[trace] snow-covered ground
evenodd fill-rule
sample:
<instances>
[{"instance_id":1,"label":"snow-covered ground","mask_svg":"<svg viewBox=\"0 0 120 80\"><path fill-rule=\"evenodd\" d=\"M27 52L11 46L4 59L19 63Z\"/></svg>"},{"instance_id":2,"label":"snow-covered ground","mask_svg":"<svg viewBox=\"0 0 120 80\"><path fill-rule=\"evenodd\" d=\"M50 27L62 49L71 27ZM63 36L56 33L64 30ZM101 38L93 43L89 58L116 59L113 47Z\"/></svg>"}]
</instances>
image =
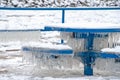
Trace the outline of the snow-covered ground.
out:
<instances>
[{"instance_id":1,"label":"snow-covered ground","mask_svg":"<svg viewBox=\"0 0 120 80\"><path fill-rule=\"evenodd\" d=\"M119 73L117 74L115 74L111 72L104 72L98 73L101 71L95 73L95 76L87 77L88 76L83 76L82 72L83 68L82 66L82 69L78 68L78 70L64 71L49 71L40 70L33 64L26 62L24 62L22 58L23 54L22 50L21 52L20 50L22 46L27 45L38 45L42 43L49 43L60 42L59 33L57 32L40 32L40 37L36 39L39 39L37 40L29 39L24 41L24 39L20 40L13 39L9 39L9 40L5 37L0 38L1 43L0 44L0 80L120 80ZM53 23L61 23L61 11L13 11L2 11L1 9L0 14L0 30L10 30L29 29L40 29L44 27L42 26L48 24ZM112 23L117 25L120 21L120 11L116 11L112 10L114 11L66 11L66 15L65 20L66 23L70 23L93 22ZM10 34L6 32L4 35L5 36L9 36ZM119 47L116 47L115 50L116 52L116 48L119 52L120 48ZM0 32L0 36L1 34L3 32ZM105 49L109 51L111 50L107 49ZM77 60L76 63L79 63ZM105 51L104 49L101 51ZM107 65L107 61L105 64ZM113 50L112 48L111 52ZM27 41L30 40L32 41Z\"/></svg>"},{"instance_id":2,"label":"snow-covered ground","mask_svg":"<svg viewBox=\"0 0 120 80\"><path fill-rule=\"evenodd\" d=\"M25 1L19 0L14 0L10 1L12 0L4 1L6 0L1 0L0 2L0 6L5 7L36 7L34 8L39 7L112 7L110 6L119 7L120 6L119 2L120 4L120 1L118 0L34 0L36 1L32 0L23 0Z\"/></svg>"}]
</instances>

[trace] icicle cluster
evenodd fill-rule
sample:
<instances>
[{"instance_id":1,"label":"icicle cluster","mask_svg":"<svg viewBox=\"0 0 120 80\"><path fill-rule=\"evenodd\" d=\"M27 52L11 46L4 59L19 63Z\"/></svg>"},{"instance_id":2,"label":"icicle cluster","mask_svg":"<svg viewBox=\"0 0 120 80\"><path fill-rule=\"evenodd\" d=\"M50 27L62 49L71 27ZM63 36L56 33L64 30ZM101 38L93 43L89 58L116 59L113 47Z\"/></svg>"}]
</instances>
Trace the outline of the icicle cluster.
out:
<instances>
[{"instance_id":1,"label":"icicle cluster","mask_svg":"<svg viewBox=\"0 0 120 80\"><path fill-rule=\"evenodd\" d=\"M83 64L78 60L72 57L74 56L70 55L53 55L46 53L32 52L28 52L30 51L26 52L28 51L24 52L22 53L24 53L23 56L23 61L29 64L33 64L37 66L39 69L44 70L79 70L83 69L82 66L83 68Z\"/></svg>"},{"instance_id":2,"label":"icicle cluster","mask_svg":"<svg viewBox=\"0 0 120 80\"><path fill-rule=\"evenodd\" d=\"M115 32L111 33L113 32L109 33L93 33L95 34L106 35L106 37L95 37L93 41L93 50L95 51L99 51L104 48L112 48L119 45L119 43L117 43L120 38L120 33ZM87 44L86 43L86 39L84 38L73 38L73 34L72 36L73 33L66 32L62 33L64 32L61 33L61 38L66 40L68 45L71 47L72 47L72 49L76 52L80 52L88 50L86 48Z\"/></svg>"},{"instance_id":3,"label":"icicle cluster","mask_svg":"<svg viewBox=\"0 0 120 80\"><path fill-rule=\"evenodd\" d=\"M120 38L120 33L109 33L109 37L108 41L109 43L108 47L111 48L117 46L119 46L118 40L119 42Z\"/></svg>"},{"instance_id":4,"label":"icicle cluster","mask_svg":"<svg viewBox=\"0 0 120 80\"><path fill-rule=\"evenodd\" d=\"M98 72L104 72L104 74L108 73L108 76L110 74L114 74L115 76L115 73L119 73L120 71L120 63L119 65L120 62L120 58L118 63L118 60L116 59L100 59L100 58L96 60L95 64L95 68L96 68ZM101 65L102 65L102 66L101 67Z\"/></svg>"}]
</instances>

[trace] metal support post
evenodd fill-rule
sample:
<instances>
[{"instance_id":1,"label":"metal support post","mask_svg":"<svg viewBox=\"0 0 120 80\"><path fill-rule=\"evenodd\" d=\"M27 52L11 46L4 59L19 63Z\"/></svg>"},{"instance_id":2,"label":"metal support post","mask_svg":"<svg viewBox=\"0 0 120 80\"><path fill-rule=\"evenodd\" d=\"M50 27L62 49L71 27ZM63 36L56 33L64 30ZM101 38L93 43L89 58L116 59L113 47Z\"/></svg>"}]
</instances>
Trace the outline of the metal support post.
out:
<instances>
[{"instance_id":1,"label":"metal support post","mask_svg":"<svg viewBox=\"0 0 120 80\"><path fill-rule=\"evenodd\" d=\"M65 23L65 10L62 10L62 23Z\"/></svg>"},{"instance_id":2,"label":"metal support post","mask_svg":"<svg viewBox=\"0 0 120 80\"><path fill-rule=\"evenodd\" d=\"M92 76L93 74L93 66L96 56L94 52L93 51L93 46L94 34L90 33L89 33L86 35L81 37L83 38L87 41L85 43L87 51L85 52L79 53L80 58L81 56L82 62L84 65L84 75L88 76Z\"/></svg>"},{"instance_id":3,"label":"metal support post","mask_svg":"<svg viewBox=\"0 0 120 80\"><path fill-rule=\"evenodd\" d=\"M62 23L65 23L65 10L62 10ZM61 38L61 44L65 43L64 42L63 38L62 40Z\"/></svg>"}]
</instances>

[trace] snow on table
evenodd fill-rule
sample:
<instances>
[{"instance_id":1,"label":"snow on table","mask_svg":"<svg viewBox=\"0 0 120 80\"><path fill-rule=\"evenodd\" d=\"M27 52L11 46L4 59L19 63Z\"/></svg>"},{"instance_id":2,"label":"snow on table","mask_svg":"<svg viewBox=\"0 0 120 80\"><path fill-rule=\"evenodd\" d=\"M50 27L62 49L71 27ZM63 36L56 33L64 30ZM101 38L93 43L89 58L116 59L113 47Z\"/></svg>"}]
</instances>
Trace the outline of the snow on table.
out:
<instances>
[{"instance_id":1,"label":"snow on table","mask_svg":"<svg viewBox=\"0 0 120 80\"><path fill-rule=\"evenodd\" d=\"M28 45L24 45L26 46L33 47L38 48L36 47L40 48L53 49L61 50L64 49L73 49L67 45L59 44L60 45L49 43L35 43L34 45L34 42Z\"/></svg>"},{"instance_id":2,"label":"snow on table","mask_svg":"<svg viewBox=\"0 0 120 80\"><path fill-rule=\"evenodd\" d=\"M91 23L70 23L58 24L54 24L46 25L44 29L50 31L57 31L72 32L120 32L120 24L116 24L106 23L93 23L89 22Z\"/></svg>"},{"instance_id":3,"label":"snow on table","mask_svg":"<svg viewBox=\"0 0 120 80\"><path fill-rule=\"evenodd\" d=\"M33 45L23 46L22 49L24 51L29 51L35 53L45 53L49 54L47 53L52 54L72 54L73 52L72 48L67 45L59 44L43 43L39 44L40 45L36 44L38 45Z\"/></svg>"},{"instance_id":4,"label":"snow on table","mask_svg":"<svg viewBox=\"0 0 120 80\"><path fill-rule=\"evenodd\" d=\"M59 27L62 28L68 28L81 29L109 29L114 28L112 29L120 28L120 24L106 23L100 23L88 22L84 23L86 22L83 23L83 22L79 23L64 23L50 24L44 26L56 27L59 28Z\"/></svg>"},{"instance_id":5,"label":"snow on table","mask_svg":"<svg viewBox=\"0 0 120 80\"><path fill-rule=\"evenodd\" d=\"M115 48L105 48L101 49L102 52L115 53L116 53L120 54L120 46L116 46Z\"/></svg>"}]
</instances>

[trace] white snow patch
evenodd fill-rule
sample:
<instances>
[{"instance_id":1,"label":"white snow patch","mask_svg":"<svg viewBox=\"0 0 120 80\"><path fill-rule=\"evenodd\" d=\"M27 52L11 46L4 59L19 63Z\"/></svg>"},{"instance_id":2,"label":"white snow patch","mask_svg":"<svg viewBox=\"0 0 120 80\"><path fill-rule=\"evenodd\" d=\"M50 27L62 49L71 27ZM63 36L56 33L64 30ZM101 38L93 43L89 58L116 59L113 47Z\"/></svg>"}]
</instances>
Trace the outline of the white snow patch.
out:
<instances>
[{"instance_id":1,"label":"white snow patch","mask_svg":"<svg viewBox=\"0 0 120 80\"><path fill-rule=\"evenodd\" d=\"M4 52L8 50L8 51L11 50L20 50L22 46L21 42L19 41L14 42L10 41L12 42L6 42L8 43L1 42L0 45L0 52Z\"/></svg>"},{"instance_id":2,"label":"white snow patch","mask_svg":"<svg viewBox=\"0 0 120 80\"><path fill-rule=\"evenodd\" d=\"M119 53L120 55L120 46L116 46L115 48L105 48L100 51L104 52L108 52Z\"/></svg>"}]
</instances>

